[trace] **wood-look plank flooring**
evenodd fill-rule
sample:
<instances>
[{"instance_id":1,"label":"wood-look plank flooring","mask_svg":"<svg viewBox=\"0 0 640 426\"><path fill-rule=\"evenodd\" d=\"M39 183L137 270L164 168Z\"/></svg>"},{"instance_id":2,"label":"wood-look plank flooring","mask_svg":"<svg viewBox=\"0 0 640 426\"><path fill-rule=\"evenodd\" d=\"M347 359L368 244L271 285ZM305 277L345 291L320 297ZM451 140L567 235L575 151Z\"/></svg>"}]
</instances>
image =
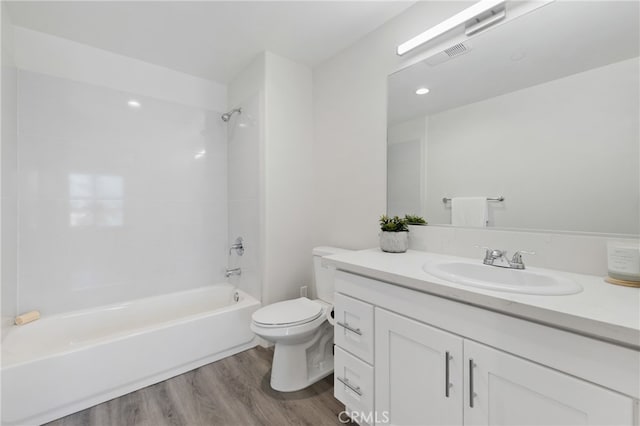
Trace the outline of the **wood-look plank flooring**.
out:
<instances>
[{"instance_id":1,"label":"wood-look plank flooring","mask_svg":"<svg viewBox=\"0 0 640 426\"><path fill-rule=\"evenodd\" d=\"M286 393L280 393L272 390L269 385L273 353L271 349L257 347L167 380L48 423L49 426L195 426L294 425L342 425L337 416L345 407L333 397L333 375L328 377L301 391Z\"/></svg>"}]
</instances>

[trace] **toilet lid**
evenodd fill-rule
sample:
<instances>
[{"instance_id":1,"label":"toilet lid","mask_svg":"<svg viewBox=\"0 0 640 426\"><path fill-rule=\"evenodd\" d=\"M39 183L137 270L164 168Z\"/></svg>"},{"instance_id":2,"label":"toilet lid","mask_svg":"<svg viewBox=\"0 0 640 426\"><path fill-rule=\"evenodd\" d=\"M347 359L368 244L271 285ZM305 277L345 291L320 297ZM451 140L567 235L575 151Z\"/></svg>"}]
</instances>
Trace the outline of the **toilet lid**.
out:
<instances>
[{"instance_id":1,"label":"toilet lid","mask_svg":"<svg viewBox=\"0 0 640 426\"><path fill-rule=\"evenodd\" d=\"M252 318L254 322L266 325L293 325L311 321L319 317L322 313L322 307L319 303L312 301L305 297L301 298L275 303L262 308L253 313Z\"/></svg>"}]
</instances>

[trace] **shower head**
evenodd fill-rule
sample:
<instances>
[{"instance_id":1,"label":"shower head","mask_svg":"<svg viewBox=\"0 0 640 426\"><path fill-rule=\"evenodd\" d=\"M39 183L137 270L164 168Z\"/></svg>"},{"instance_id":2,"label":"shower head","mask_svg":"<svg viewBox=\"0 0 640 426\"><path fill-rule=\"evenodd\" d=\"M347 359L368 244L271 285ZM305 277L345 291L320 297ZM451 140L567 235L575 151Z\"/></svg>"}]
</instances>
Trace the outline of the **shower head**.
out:
<instances>
[{"instance_id":1,"label":"shower head","mask_svg":"<svg viewBox=\"0 0 640 426\"><path fill-rule=\"evenodd\" d=\"M237 108L223 114L222 115L221 117L224 122L228 122L233 114L236 113L241 114L242 112L241 108Z\"/></svg>"}]
</instances>

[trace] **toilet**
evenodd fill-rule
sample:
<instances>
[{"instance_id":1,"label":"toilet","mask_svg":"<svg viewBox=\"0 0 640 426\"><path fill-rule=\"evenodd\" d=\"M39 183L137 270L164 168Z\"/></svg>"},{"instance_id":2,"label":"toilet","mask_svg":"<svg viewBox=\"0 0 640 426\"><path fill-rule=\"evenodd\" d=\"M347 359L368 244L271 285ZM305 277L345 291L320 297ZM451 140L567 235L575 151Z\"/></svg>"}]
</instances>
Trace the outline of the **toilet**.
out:
<instances>
[{"instance_id":1,"label":"toilet","mask_svg":"<svg viewBox=\"0 0 640 426\"><path fill-rule=\"evenodd\" d=\"M333 372L333 327L326 318L331 315L333 307L333 294L334 290L333 275L334 270L321 266L321 257L347 251L347 250L331 247L318 247L313 249L313 265L318 299L312 300L305 297L271 304L256 311L252 316L251 330L258 336L275 344L270 384L274 390L285 392L301 390L323 378Z\"/></svg>"}]
</instances>

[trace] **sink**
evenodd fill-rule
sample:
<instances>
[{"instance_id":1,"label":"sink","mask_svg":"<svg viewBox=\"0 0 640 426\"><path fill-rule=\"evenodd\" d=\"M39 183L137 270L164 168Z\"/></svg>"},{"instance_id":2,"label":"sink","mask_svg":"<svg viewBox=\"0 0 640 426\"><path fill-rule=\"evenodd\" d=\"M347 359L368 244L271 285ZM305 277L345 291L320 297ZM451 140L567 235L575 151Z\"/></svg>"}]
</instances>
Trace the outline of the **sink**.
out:
<instances>
[{"instance_id":1,"label":"sink","mask_svg":"<svg viewBox=\"0 0 640 426\"><path fill-rule=\"evenodd\" d=\"M534 268L519 270L461 261L434 261L423 264L424 271L438 278L454 283L498 291L536 295L566 295L579 293L583 290L581 285L569 278L556 274L551 271Z\"/></svg>"}]
</instances>

